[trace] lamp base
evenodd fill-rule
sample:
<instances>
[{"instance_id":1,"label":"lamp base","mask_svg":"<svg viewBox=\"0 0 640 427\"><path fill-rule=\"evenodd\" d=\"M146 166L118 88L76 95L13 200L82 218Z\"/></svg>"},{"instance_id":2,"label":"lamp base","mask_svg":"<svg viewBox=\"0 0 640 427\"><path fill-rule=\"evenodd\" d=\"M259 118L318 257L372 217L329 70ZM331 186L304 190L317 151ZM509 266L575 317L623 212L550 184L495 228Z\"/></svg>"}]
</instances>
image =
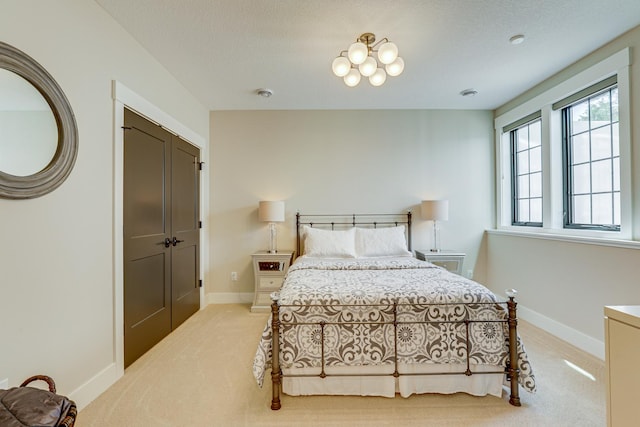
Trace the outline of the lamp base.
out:
<instances>
[{"instance_id":1,"label":"lamp base","mask_svg":"<svg viewBox=\"0 0 640 427\"><path fill-rule=\"evenodd\" d=\"M268 252L268 253L273 254L277 253L277 247L276 245L277 241L277 237L276 224L272 222L270 224L269 222L270 234L270 246Z\"/></svg>"}]
</instances>

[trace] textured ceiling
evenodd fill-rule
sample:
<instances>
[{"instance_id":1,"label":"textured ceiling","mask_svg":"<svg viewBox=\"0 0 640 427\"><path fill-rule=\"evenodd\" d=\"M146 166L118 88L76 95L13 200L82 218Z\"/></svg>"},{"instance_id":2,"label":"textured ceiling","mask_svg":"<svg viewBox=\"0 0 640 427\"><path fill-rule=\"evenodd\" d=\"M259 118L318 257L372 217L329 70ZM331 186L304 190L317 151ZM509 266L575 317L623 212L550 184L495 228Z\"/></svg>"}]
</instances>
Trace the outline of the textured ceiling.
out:
<instances>
[{"instance_id":1,"label":"textured ceiling","mask_svg":"<svg viewBox=\"0 0 640 427\"><path fill-rule=\"evenodd\" d=\"M634 0L324 0L94 0L101 6L196 97L210 110L279 109L494 109L640 23L640 0ZM378 39L386 37L395 42L406 64L404 73L397 77L389 77L383 86L374 88L364 79L356 88L349 88L331 72L331 61L363 32L373 32ZM269 98L258 97L254 91L265 86L275 93ZM526 35L525 43L511 46L508 39L517 34ZM458 94L469 87L479 91L475 97L463 97Z\"/></svg>"}]
</instances>

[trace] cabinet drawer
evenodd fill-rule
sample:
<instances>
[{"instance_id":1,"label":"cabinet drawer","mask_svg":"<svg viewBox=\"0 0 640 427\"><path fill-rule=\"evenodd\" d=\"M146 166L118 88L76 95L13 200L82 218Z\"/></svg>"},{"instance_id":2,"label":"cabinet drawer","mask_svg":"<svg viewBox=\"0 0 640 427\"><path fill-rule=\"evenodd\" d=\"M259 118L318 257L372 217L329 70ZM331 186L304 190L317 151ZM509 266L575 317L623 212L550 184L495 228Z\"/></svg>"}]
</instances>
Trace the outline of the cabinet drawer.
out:
<instances>
[{"instance_id":1,"label":"cabinet drawer","mask_svg":"<svg viewBox=\"0 0 640 427\"><path fill-rule=\"evenodd\" d=\"M281 286L283 282L283 277L260 277L259 280L259 290L278 290Z\"/></svg>"}]
</instances>

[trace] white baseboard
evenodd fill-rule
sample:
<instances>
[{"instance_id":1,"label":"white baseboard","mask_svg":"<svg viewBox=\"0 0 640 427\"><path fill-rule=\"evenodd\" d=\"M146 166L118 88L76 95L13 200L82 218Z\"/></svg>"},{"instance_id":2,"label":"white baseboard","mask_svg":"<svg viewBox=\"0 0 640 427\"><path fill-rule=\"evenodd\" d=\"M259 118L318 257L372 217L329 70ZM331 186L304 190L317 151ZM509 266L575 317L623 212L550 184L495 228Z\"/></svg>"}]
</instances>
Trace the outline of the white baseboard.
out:
<instances>
[{"instance_id":1,"label":"white baseboard","mask_svg":"<svg viewBox=\"0 0 640 427\"><path fill-rule=\"evenodd\" d=\"M119 378L117 372L116 364L112 363L68 395L69 398L75 402L79 412L81 410L116 382Z\"/></svg>"},{"instance_id":2,"label":"white baseboard","mask_svg":"<svg viewBox=\"0 0 640 427\"><path fill-rule=\"evenodd\" d=\"M605 360L605 344L594 338L561 323L518 304L517 313L518 311L518 317L534 325L584 351L602 360Z\"/></svg>"},{"instance_id":3,"label":"white baseboard","mask_svg":"<svg viewBox=\"0 0 640 427\"><path fill-rule=\"evenodd\" d=\"M225 293L213 292L206 295L206 300L207 304L251 304L253 301L254 293Z\"/></svg>"}]
</instances>

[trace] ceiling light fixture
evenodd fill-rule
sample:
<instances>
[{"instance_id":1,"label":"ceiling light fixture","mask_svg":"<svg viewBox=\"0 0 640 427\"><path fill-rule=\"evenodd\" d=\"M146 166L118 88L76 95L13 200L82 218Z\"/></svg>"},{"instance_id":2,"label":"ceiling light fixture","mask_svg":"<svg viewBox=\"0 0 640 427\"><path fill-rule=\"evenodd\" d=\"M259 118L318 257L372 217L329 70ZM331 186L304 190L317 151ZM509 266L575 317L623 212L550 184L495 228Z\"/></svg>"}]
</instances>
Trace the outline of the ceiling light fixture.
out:
<instances>
[{"instance_id":1,"label":"ceiling light fixture","mask_svg":"<svg viewBox=\"0 0 640 427\"><path fill-rule=\"evenodd\" d=\"M261 89L256 90L256 92L259 96L267 98L271 96L273 93L273 91L269 89L263 88Z\"/></svg>"},{"instance_id":2,"label":"ceiling light fixture","mask_svg":"<svg viewBox=\"0 0 640 427\"><path fill-rule=\"evenodd\" d=\"M398 76L404 71L404 62L402 58L398 56L398 48L394 43L389 41L386 37L376 43L375 35L371 33L364 33L346 50L342 51L339 56L335 58L332 64L332 69L335 75L339 77L343 77L345 84L350 87L357 86L361 79L361 76L368 77L370 83L374 86L380 86L386 81L387 75L392 76Z\"/></svg>"}]
</instances>

